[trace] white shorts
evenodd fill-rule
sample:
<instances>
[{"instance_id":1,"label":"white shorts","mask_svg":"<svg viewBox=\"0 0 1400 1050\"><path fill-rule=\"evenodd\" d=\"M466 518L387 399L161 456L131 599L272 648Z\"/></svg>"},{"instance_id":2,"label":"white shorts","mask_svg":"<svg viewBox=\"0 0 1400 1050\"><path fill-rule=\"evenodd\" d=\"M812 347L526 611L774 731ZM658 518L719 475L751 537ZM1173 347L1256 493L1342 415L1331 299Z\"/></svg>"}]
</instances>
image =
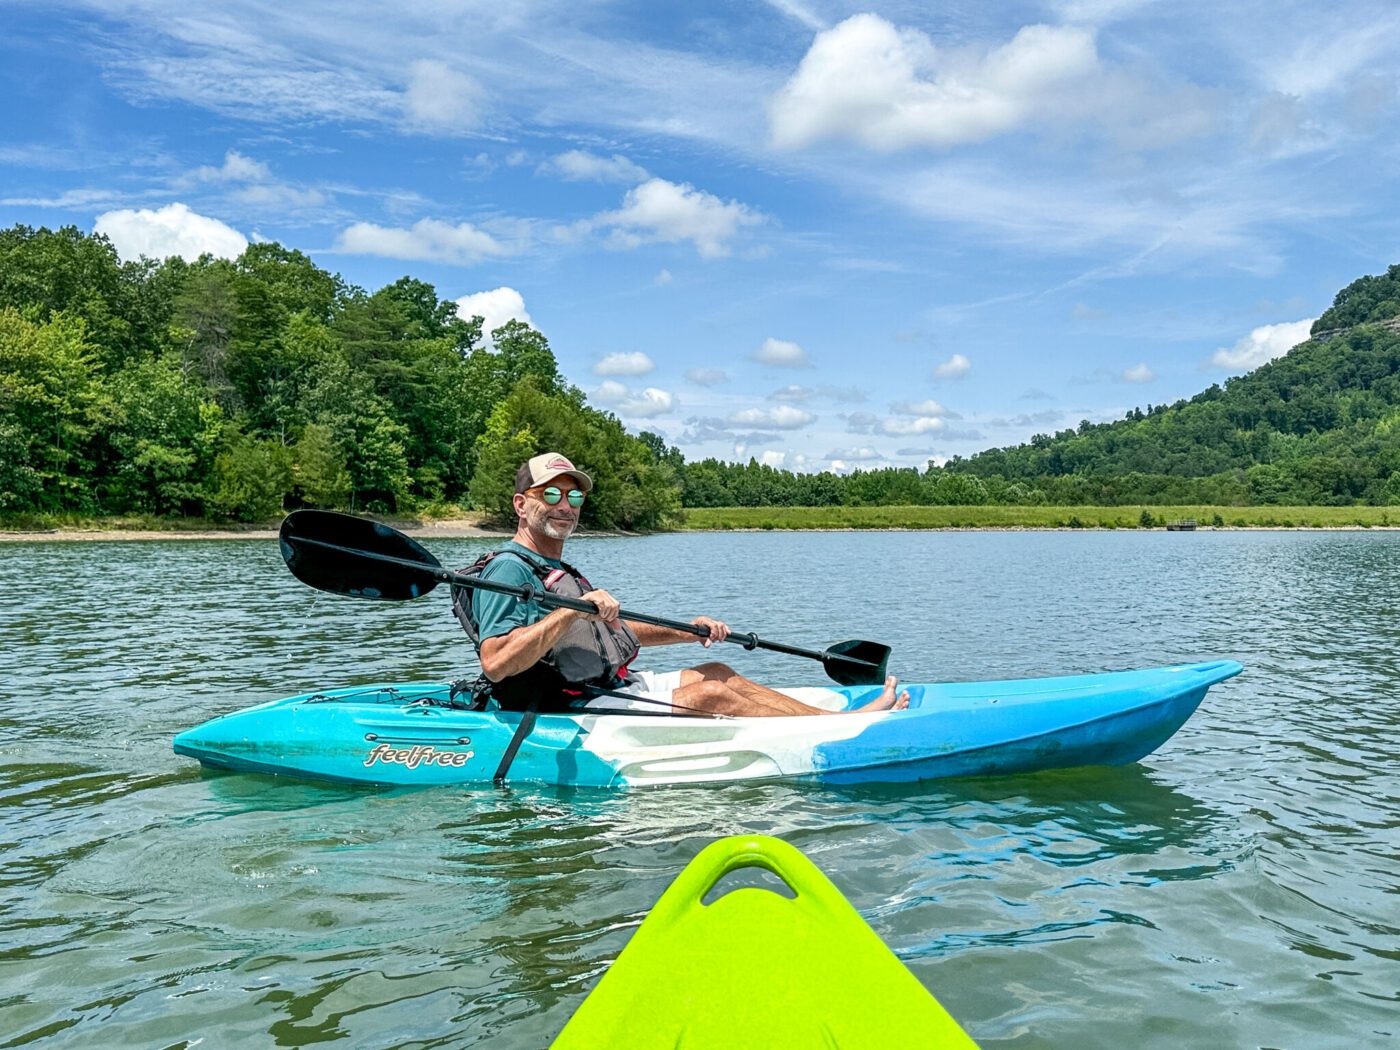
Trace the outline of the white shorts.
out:
<instances>
[{"instance_id":1,"label":"white shorts","mask_svg":"<svg viewBox=\"0 0 1400 1050\"><path fill-rule=\"evenodd\" d=\"M616 691L632 695L625 697L606 695L597 696L585 702L581 707L591 712L605 711L671 714L671 696L681 685L682 670L662 672L652 672L629 669L626 684Z\"/></svg>"}]
</instances>

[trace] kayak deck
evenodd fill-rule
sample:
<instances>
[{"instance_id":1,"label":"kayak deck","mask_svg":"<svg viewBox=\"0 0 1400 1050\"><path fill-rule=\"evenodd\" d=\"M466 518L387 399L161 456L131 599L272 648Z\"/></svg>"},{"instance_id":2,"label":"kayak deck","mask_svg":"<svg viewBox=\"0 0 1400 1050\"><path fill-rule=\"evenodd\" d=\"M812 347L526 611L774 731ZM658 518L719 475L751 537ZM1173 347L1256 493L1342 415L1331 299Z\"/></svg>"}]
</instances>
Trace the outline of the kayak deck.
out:
<instances>
[{"instance_id":1,"label":"kayak deck","mask_svg":"<svg viewBox=\"0 0 1400 1050\"><path fill-rule=\"evenodd\" d=\"M1137 761L1167 740L1197 708L1209 686L1241 673L1238 662L1224 660L1154 669L1021 680L905 685L911 697L908 710L793 717L701 718L627 713L541 714L511 765L510 781L616 787L776 778L805 778L836 782L905 781ZM211 720L176 736L173 749L208 766L324 780L387 785L488 783L521 717L518 712L464 710L447 706L450 686L441 682L417 682L344 688L278 700ZM803 700L837 709L857 707L879 693L878 685L790 691Z\"/></svg>"},{"instance_id":2,"label":"kayak deck","mask_svg":"<svg viewBox=\"0 0 1400 1050\"><path fill-rule=\"evenodd\" d=\"M557 1038L550 1050L581 1050L622 1045L637 1050L672 1050L677 1047L761 1047L770 1050L840 1047L844 1050L877 1050L910 1045L947 1050L976 1050L976 1044L880 938L830 880L794 846L769 836L747 835L716 840L699 853L666 890ZM705 903L729 873L747 868L767 869L781 882L783 891L761 887L738 887Z\"/></svg>"}]
</instances>

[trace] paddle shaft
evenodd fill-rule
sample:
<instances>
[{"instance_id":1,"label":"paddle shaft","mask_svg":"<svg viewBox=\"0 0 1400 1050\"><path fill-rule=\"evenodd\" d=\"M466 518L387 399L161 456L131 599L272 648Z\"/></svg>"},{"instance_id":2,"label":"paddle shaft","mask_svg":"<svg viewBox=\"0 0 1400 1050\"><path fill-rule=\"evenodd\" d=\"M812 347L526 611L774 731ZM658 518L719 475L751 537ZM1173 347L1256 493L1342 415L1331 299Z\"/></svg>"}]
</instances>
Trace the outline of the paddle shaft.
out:
<instances>
[{"instance_id":1,"label":"paddle shaft","mask_svg":"<svg viewBox=\"0 0 1400 1050\"><path fill-rule=\"evenodd\" d=\"M421 562L344 546L306 537L298 537L297 542L409 569L432 576L437 582L511 595L522 600L533 600L548 608L562 608L595 615L598 610L594 603L553 593L532 585L516 586L452 571L440 566L429 566ZM754 633L731 632L725 641L741 645L747 650L758 648L790 655L805 657L825 662L832 654L761 639ZM621 619L663 627L706 638L711 634L707 627L673 619L621 609L617 615ZM869 662L846 656L838 656L843 663L869 664Z\"/></svg>"}]
</instances>

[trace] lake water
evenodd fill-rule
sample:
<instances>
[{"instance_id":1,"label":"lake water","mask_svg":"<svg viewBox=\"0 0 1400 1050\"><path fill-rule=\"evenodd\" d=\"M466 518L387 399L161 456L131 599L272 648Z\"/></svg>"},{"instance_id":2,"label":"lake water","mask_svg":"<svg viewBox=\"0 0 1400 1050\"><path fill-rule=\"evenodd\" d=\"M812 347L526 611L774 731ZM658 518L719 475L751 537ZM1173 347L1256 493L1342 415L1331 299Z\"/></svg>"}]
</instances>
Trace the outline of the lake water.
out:
<instances>
[{"instance_id":1,"label":"lake water","mask_svg":"<svg viewBox=\"0 0 1400 1050\"><path fill-rule=\"evenodd\" d=\"M767 783L626 793L572 790L361 790L204 771L169 750L176 731L241 706L328 685L464 674L470 651L441 594L403 605L338 599L296 584L270 541L0 544L0 864L0 1046L167 1047L533 1047L548 1043L685 862L718 835L760 831L792 841L826 872L887 943L984 1047L1344 1047L1400 1045L1400 533L1026 533L691 534L573 541L568 556L635 609L686 618L706 612L769 638L818 647L855 636L891 643L894 669L910 681L1070 674L1227 657L1244 662L1245 675L1216 687L1180 733L1140 765L861 789ZM813 662L725 647L735 666L774 684L821 683ZM470 563L483 543L428 541L448 565ZM683 646L663 655L696 662L704 650ZM842 961L793 959L795 972Z\"/></svg>"}]
</instances>

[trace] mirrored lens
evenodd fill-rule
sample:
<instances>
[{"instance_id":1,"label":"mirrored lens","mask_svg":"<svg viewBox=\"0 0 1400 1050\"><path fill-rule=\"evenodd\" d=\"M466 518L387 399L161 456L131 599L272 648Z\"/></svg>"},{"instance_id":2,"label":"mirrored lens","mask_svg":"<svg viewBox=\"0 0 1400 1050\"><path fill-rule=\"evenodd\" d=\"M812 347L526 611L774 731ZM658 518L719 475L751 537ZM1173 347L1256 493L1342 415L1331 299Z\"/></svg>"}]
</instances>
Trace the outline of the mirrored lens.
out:
<instances>
[{"instance_id":1,"label":"mirrored lens","mask_svg":"<svg viewBox=\"0 0 1400 1050\"><path fill-rule=\"evenodd\" d=\"M560 489L554 486L549 486L544 489L541 494L542 498L547 504L552 505L558 504L563 495Z\"/></svg>"},{"instance_id":2,"label":"mirrored lens","mask_svg":"<svg viewBox=\"0 0 1400 1050\"><path fill-rule=\"evenodd\" d=\"M579 507L584 503L585 497L585 493L578 489L573 489L568 492L567 496L569 504L574 507Z\"/></svg>"}]
</instances>

